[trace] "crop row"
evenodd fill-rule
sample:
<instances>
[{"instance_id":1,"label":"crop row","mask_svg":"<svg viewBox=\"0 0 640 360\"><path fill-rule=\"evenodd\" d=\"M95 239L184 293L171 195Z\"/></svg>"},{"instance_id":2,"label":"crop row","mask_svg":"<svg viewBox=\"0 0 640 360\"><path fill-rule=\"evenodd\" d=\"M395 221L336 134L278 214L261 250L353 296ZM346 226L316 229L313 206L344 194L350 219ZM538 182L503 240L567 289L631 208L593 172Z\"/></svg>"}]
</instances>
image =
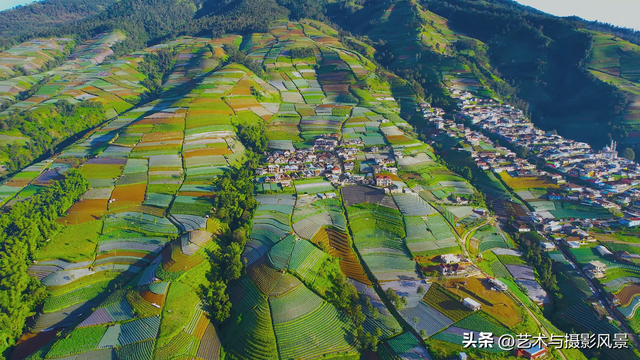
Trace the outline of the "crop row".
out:
<instances>
[{"instance_id":1,"label":"crop row","mask_svg":"<svg viewBox=\"0 0 640 360\"><path fill-rule=\"evenodd\" d=\"M269 298L269 302L274 324L277 324L292 321L311 312L323 304L323 300L305 286L300 286L282 296Z\"/></svg>"},{"instance_id":2,"label":"crop row","mask_svg":"<svg viewBox=\"0 0 640 360\"><path fill-rule=\"evenodd\" d=\"M443 314L455 322L461 320L473 312L463 305L461 301L451 293L439 285L435 284L430 287L430 288L423 300L429 305Z\"/></svg>"},{"instance_id":3,"label":"crop row","mask_svg":"<svg viewBox=\"0 0 640 360\"><path fill-rule=\"evenodd\" d=\"M291 322L275 324L274 328L277 340L278 351L281 359L313 358L332 353L353 351L353 346L348 340L348 334L353 331L353 326L350 320L329 304L325 303L324 305L312 312Z\"/></svg>"}]
</instances>

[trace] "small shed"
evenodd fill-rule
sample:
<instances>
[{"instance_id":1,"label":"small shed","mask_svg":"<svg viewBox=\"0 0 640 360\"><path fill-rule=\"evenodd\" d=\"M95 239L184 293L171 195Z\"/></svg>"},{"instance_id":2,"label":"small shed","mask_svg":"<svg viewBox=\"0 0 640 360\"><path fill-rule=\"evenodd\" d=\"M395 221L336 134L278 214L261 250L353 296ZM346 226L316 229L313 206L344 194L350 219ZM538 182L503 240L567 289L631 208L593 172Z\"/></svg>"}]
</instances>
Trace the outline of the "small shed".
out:
<instances>
[{"instance_id":1,"label":"small shed","mask_svg":"<svg viewBox=\"0 0 640 360\"><path fill-rule=\"evenodd\" d=\"M611 251L610 251L605 247L601 245L599 245L594 248L600 253L600 255L604 257L605 256L611 256L613 255Z\"/></svg>"},{"instance_id":2,"label":"small shed","mask_svg":"<svg viewBox=\"0 0 640 360\"><path fill-rule=\"evenodd\" d=\"M471 298L466 298L464 299L463 300L463 305L474 311L477 311L481 309L481 304L475 300Z\"/></svg>"}]
</instances>

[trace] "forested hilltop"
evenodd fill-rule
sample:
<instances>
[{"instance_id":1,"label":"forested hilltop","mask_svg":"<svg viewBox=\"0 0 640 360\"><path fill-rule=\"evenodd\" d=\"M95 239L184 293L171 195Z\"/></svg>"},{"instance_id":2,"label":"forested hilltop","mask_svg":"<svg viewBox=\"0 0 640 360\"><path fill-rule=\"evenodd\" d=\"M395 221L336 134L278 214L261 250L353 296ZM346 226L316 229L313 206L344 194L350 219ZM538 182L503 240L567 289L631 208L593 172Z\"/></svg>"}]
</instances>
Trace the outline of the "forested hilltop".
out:
<instances>
[{"instance_id":1,"label":"forested hilltop","mask_svg":"<svg viewBox=\"0 0 640 360\"><path fill-rule=\"evenodd\" d=\"M25 6L20 6L0 12L0 35L5 41L9 38L18 36L23 37L29 37L48 28L72 23L105 10L109 5L114 4L117 0L48 0L31 3ZM0 42L0 46L4 46L5 42Z\"/></svg>"}]
</instances>

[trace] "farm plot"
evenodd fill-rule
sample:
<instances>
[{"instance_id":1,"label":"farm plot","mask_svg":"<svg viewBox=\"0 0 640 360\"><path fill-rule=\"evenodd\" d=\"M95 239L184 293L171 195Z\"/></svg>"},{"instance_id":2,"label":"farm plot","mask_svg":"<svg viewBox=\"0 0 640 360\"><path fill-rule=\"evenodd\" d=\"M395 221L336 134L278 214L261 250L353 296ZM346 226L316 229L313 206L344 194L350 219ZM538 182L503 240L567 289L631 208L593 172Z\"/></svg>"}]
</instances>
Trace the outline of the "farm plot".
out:
<instances>
[{"instance_id":1,"label":"farm plot","mask_svg":"<svg viewBox=\"0 0 640 360\"><path fill-rule=\"evenodd\" d=\"M277 340L278 352L282 359L311 358L338 353L355 353L356 351L352 343L348 342L349 334L353 332L352 321L330 304L325 303L310 313L300 317L293 321L282 323L274 323L274 329Z\"/></svg>"},{"instance_id":2,"label":"farm plot","mask_svg":"<svg viewBox=\"0 0 640 360\"><path fill-rule=\"evenodd\" d=\"M489 315L483 311L478 311L463 319L454 324L456 327L473 331L480 332L491 332L496 336L500 336L506 334L513 334L510 330L506 328L494 319Z\"/></svg>"},{"instance_id":3,"label":"farm plot","mask_svg":"<svg viewBox=\"0 0 640 360\"><path fill-rule=\"evenodd\" d=\"M419 341L412 332L407 331L386 341L385 345L391 353L387 355L393 358L395 356L402 358L406 358L410 359L415 358L429 358L430 356L428 352L421 346Z\"/></svg>"},{"instance_id":4,"label":"farm plot","mask_svg":"<svg viewBox=\"0 0 640 360\"><path fill-rule=\"evenodd\" d=\"M427 216L432 214L436 211L430 205L423 200L417 195L411 194L393 194L393 197L401 213L405 216Z\"/></svg>"},{"instance_id":5,"label":"farm plot","mask_svg":"<svg viewBox=\"0 0 640 360\"><path fill-rule=\"evenodd\" d=\"M481 303L484 311L500 322L510 327L516 325L522 321L522 315L518 305L505 293L492 290L493 286L486 278L468 277L463 283L456 280L446 281L447 289L461 298L470 297Z\"/></svg>"},{"instance_id":6,"label":"farm plot","mask_svg":"<svg viewBox=\"0 0 640 360\"><path fill-rule=\"evenodd\" d=\"M548 294L536 280L518 279L515 281L520 284L527 289L529 298L533 301L538 304L548 304L550 301Z\"/></svg>"},{"instance_id":7,"label":"farm plot","mask_svg":"<svg viewBox=\"0 0 640 360\"><path fill-rule=\"evenodd\" d=\"M399 311L403 318L419 333L423 330L425 331L427 337L431 336L454 323L451 319L439 312L422 301L420 301L416 307L404 309ZM415 319L419 319L416 323Z\"/></svg>"},{"instance_id":8,"label":"farm plot","mask_svg":"<svg viewBox=\"0 0 640 360\"><path fill-rule=\"evenodd\" d=\"M616 326L600 319L588 305L583 302L581 302L565 308L562 312L562 315L573 322L575 324L591 332L599 334L612 334L618 332L619 330Z\"/></svg>"},{"instance_id":9,"label":"farm plot","mask_svg":"<svg viewBox=\"0 0 640 360\"><path fill-rule=\"evenodd\" d=\"M610 211L604 208L589 206L578 204L574 204L567 202L556 202L556 209L548 211L557 219L580 219L609 218L612 216Z\"/></svg>"},{"instance_id":10,"label":"farm plot","mask_svg":"<svg viewBox=\"0 0 640 360\"><path fill-rule=\"evenodd\" d=\"M278 355L276 344L276 339L272 324L272 321L267 300L260 296L258 290L248 277L245 277L230 289L230 297L234 305L232 309L232 317L241 316L242 322L229 324L224 330L227 335L223 342L225 350L241 358L262 359L266 360Z\"/></svg>"},{"instance_id":11,"label":"farm plot","mask_svg":"<svg viewBox=\"0 0 640 360\"><path fill-rule=\"evenodd\" d=\"M308 314L316 310L320 307L324 305L324 301L304 285L298 287L282 296L274 297L273 296L269 297L269 304L271 308L273 323L278 324L284 323L295 320Z\"/></svg>"},{"instance_id":12,"label":"farm plot","mask_svg":"<svg viewBox=\"0 0 640 360\"><path fill-rule=\"evenodd\" d=\"M96 348L106 331L106 329L102 327L89 327L91 328L79 329L72 332L70 337L57 341L48 353L47 356L52 357L59 357L72 355L81 353L96 349Z\"/></svg>"},{"instance_id":13,"label":"farm plot","mask_svg":"<svg viewBox=\"0 0 640 360\"><path fill-rule=\"evenodd\" d=\"M402 216L398 210L392 209L382 206L371 204L360 204L347 207L347 212L349 219L349 224L354 236L363 231L379 230L379 233L383 234L392 239L404 238L406 235L404 225L402 221Z\"/></svg>"},{"instance_id":14,"label":"farm plot","mask_svg":"<svg viewBox=\"0 0 640 360\"><path fill-rule=\"evenodd\" d=\"M619 300L621 306L627 306L631 303L633 299L640 295L640 285L636 284L630 284L623 287L621 291L616 294Z\"/></svg>"},{"instance_id":15,"label":"farm plot","mask_svg":"<svg viewBox=\"0 0 640 360\"><path fill-rule=\"evenodd\" d=\"M401 240L405 235L404 226L401 215L397 210L381 206L361 203L347 208L347 212L349 220L349 225L354 236L354 243L367 265L379 280L385 280L396 279L400 277L415 278L415 263L410 259L409 254Z\"/></svg>"},{"instance_id":16,"label":"farm plot","mask_svg":"<svg viewBox=\"0 0 640 360\"><path fill-rule=\"evenodd\" d=\"M411 171L418 171L427 166L434 164L434 160L430 156L425 153L418 153L411 156L405 156L401 159L398 159L398 164L400 168L405 169Z\"/></svg>"},{"instance_id":17,"label":"farm plot","mask_svg":"<svg viewBox=\"0 0 640 360\"><path fill-rule=\"evenodd\" d=\"M316 232L322 227L330 225L344 231L346 226L344 216L342 212L340 201L337 199L324 199L294 209L292 220L294 221L293 228L298 236L307 239L311 239Z\"/></svg>"},{"instance_id":18,"label":"farm plot","mask_svg":"<svg viewBox=\"0 0 640 360\"><path fill-rule=\"evenodd\" d=\"M585 265L591 261L598 260L602 261L603 260L599 253L593 248L580 248L576 249L568 249L578 263Z\"/></svg>"},{"instance_id":19,"label":"farm plot","mask_svg":"<svg viewBox=\"0 0 640 360\"><path fill-rule=\"evenodd\" d=\"M474 312L465 306L464 306L460 298L442 287L440 284L433 284L429 289L423 299L425 303L455 322L459 321Z\"/></svg>"},{"instance_id":20,"label":"farm plot","mask_svg":"<svg viewBox=\"0 0 640 360\"><path fill-rule=\"evenodd\" d=\"M266 253L279 241L288 234L292 232L289 222L288 216L293 208L291 205L263 205L261 203L255 216L253 223L252 232L244 250L243 257L247 264L251 264ZM282 213L270 208L280 206L289 210L285 217L284 208ZM270 210L263 210L266 206Z\"/></svg>"},{"instance_id":21,"label":"farm plot","mask_svg":"<svg viewBox=\"0 0 640 360\"><path fill-rule=\"evenodd\" d=\"M428 228L424 218L414 216L410 217L408 216L404 218L406 230L406 244L408 248L413 256L432 256L449 253L457 253L461 251L460 247L455 238L438 239Z\"/></svg>"},{"instance_id":22,"label":"farm plot","mask_svg":"<svg viewBox=\"0 0 640 360\"><path fill-rule=\"evenodd\" d=\"M394 201L390 196L386 196L383 190L359 185L354 185L352 186L346 186L341 189L344 202L346 207L363 203L374 204L378 204L392 208L397 208Z\"/></svg>"},{"instance_id":23,"label":"farm plot","mask_svg":"<svg viewBox=\"0 0 640 360\"><path fill-rule=\"evenodd\" d=\"M508 173L504 172L499 175L505 183L512 189L517 190L526 190L530 188L550 188L555 189L559 186L553 182L550 178L545 176L541 177L511 177Z\"/></svg>"},{"instance_id":24,"label":"farm plot","mask_svg":"<svg viewBox=\"0 0 640 360\"><path fill-rule=\"evenodd\" d=\"M309 283L313 283L316 279L324 262L330 257L324 252L315 247L312 243L306 240L297 240L294 246L289 264L289 269L294 272L300 277L304 279Z\"/></svg>"},{"instance_id":25,"label":"farm plot","mask_svg":"<svg viewBox=\"0 0 640 360\"><path fill-rule=\"evenodd\" d=\"M269 264L276 270L284 270L288 269L291 256L294 246L296 242L296 237L292 235L287 236L276 244L269 250L268 255Z\"/></svg>"},{"instance_id":26,"label":"farm plot","mask_svg":"<svg viewBox=\"0 0 640 360\"><path fill-rule=\"evenodd\" d=\"M282 274L270 266L265 255L263 257L254 262L252 265L247 268L247 274L253 281L263 294L268 295L274 288L282 276Z\"/></svg>"},{"instance_id":27,"label":"farm plot","mask_svg":"<svg viewBox=\"0 0 640 360\"><path fill-rule=\"evenodd\" d=\"M295 181L294 184L297 194L311 194L322 193L330 191L335 191L335 189L331 183L325 180L303 180L299 181Z\"/></svg>"},{"instance_id":28,"label":"farm plot","mask_svg":"<svg viewBox=\"0 0 640 360\"><path fill-rule=\"evenodd\" d=\"M334 229L326 228L322 228L310 239L316 244L324 244L330 249L328 253L332 256L340 259L340 266L343 273L350 278L370 286L371 282L367 277L364 270L352 248L350 242L348 235L344 232L338 231Z\"/></svg>"},{"instance_id":29,"label":"farm plot","mask_svg":"<svg viewBox=\"0 0 640 360\"><path fill-rule=\"evenodd\" d=\"M425 222L429 230L437 240L448 240L456 238L446 221L440 214L425 217Z\"/></svg>"},{"instance_id":30,"label":"farm plot","mask_svg":"<svg viewBox=\"0 0 640 360\"><path fill-rule=\"evenodd\" d=\"M508 264L508 261L504 261L505 257L499 255L499 258L504 265L511 274L514 279L519 280L517 279L528 280L535 280L535 276L533 268L531 266L525 265Z\"/></svg>"},{"instance_id":31,"label":"farm plot","mask_svg":"<svg viewBox=\"0 0 640 360\"><path fill-rule=\"evenodd\" d=\"M504 238L500 235L499 230L494 227L490 225L486 225L479 229L474 233L474 237L480 241L478 245L478 252L480 253L497 248L508 248L509 246L504 240Z\"/></svg>"},{"instance_id":32,"label":"farm plot","mask_svg":"<svg viewBox=\"0 0 640 360\"><path fill-rule=\"evenodd\" d=\"M107 233L123 229L141 233L154 234L160 233L163 234L178 234L178 229L168 219L140 212L123 212L119 213L113 214L106 218L103 229L103 233Z\"/></svg>"}]
</instances>

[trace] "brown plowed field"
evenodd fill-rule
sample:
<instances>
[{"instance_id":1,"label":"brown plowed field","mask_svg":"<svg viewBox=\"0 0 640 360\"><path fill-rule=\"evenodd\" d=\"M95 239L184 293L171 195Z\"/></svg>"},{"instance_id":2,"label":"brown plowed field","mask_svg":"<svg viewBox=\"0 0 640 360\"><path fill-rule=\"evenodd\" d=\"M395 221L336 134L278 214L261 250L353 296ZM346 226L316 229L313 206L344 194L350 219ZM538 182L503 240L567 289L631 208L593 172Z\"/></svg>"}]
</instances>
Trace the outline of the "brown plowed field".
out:
<instances>
[{"instance_id":1,"label":"brown plowed field","mask_svg":"<svg viewBox=\"0 0 640 360\"><path fill-rule=\"evenodd\" d=\"M141 206L145 199L145 196L147 183L141 184L127 185L121 186L116 186L111 195L112 200L113 198L118 200L113 202L109 205L109 208L118 208L134 206Z\"/></svg>"},{"instance_id":2,"label":"brown plowed field","mask_svg":"<svg viewBox=\"0 0 640 360\"><path fill-rule=\"evenodd\" d=\"M141 297L146 301L150 303L154 303L161 306L164 304L165 299L165 295L159 295L147 290L145 290L141 292Z\"/></svg>"},{"instance_id":3,"label":"brown plowed field","mask_svg":"<svg viewBox=\"0 0 640 360\"><path fill-rule=\"evenodd\" d=\"M518 307L509 296L504 293L492 290L492 285L484 278L469 277L462 280L458 279L454 280L447 280L445 284L448 290L463 298L470 297L478 301L483 305L482 309L494 317L502 323L510 327L517 325L522 320Z\"/></svg>"},{"instance_id":4,"label":"brown plowed field","mask_svg":"<svg viewBox=\"0 0 640 360\"><path fill-rule=\"evenodd\" d=\"M631 284L626 286L620 291L620 292L616 294L620 300L620 306L628 306L631 302L634 297L639 295L640 293L640 285L638 284Z\"/></svg>"},{"instance_id":5,"label":"brown plowed field","mask_svg":"<svg viewBox=\"0 0 640 360\"><path fill-rule=\"evenodd\" d=\"M263 294L268 295L273 289L275 287L282 276L282 274L276 270L272 268L267 264L266 255L265 255L257 261L252 265L246 268L247 273Z\"/></svg>"},{"instance_id":6,"label":"brown plowed field","mask_svg":"<svg viewBox=\"0 0 640 360\"><path fill-rule=\"evenodd\" d=\"M175 131L177 132L161 132L147 133L143 134L142 138L142 142L150 142L166 140L177 139L183 139L184 135L184 133L183 132L179 132Z\"/></svg>"},{"instance_id":7,"label":"brown plowed field","mask_svg":"<svg viewBox=\"0 0 640 360\"><path fill-rule=\"evenodd\" d=\"M18 360L27 358L31 354L38 350L44 346L56 337L57 331L59 329L52 329L49 331L45 331L37 333L31 333L23 334L11 354L9 358L11 360Z\"/></svg>"},{"instance_id":8,"label":"brown plowed field","mask_svg":"<svg viewBox=\"0 0 640 360\"><path fill-rule=\"evenodd\" d=\"M340 266L343 273L348 277L366 284L370 286L372 284L367 277L363 268L350 245L347 234L330 228L322 228L313 236L312 241L317 244L323 243L328 246L330 255L340 258Z\"/></svg>"},{"instance_id":9,"label":"brown plowed field","mask_svg":"<svg viewBox=\"0 0 640 360\"><path fill-rule=\"evenodd\" d=\"M162 251L162 266L163 270L172 272L179 271L187 271L200 264L205 260L200 254L194 254L189 256L182 253L179 242L174 241Z\"/></svg>"},{"instance_id":10,"label":"brown plowed field","mask_svg":"<svg viewBox=\"0 0 640 360\"><path fill-rule=\"evenodd\" d=\"M199 319L197 324L194 330L193 335L198 338L201 339L209 323L209 321L206 316L206 315L202 314Z\"/></svg>"},{"instance_id":11,"label":"brown plowed field","mask_svg":"<svg viewBox=\"0 0 640 360\"><path fill-rule=\"evenodd\" d=\"M67 211L67 215L58 219L57 222L65 225L65 221L71 224L81 223L94 220L99 219L101 215L107 212L107 205L108 199L86 199L77 202Z\"/></svg>"}]
</instances>

